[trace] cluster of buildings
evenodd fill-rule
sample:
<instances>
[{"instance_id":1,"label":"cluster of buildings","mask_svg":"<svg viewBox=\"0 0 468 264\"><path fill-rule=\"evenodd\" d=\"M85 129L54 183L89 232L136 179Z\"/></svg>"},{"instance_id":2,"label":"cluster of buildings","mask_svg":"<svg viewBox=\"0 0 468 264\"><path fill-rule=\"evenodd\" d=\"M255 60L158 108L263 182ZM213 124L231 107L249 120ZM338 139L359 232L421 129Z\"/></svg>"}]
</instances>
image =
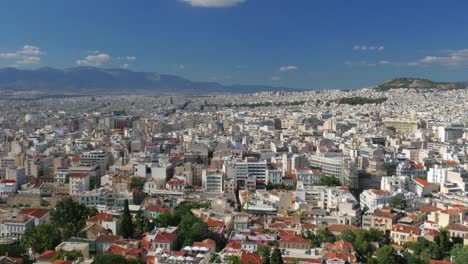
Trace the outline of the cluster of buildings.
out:
<instances>
[{"instance_id":1,"label":"cluster of buildings","mask_svg":"<svg viewBox=\"0 0 468 264\"><path fill-rule=\"evenodd\" d=\"M65 241L55 250L72 248L83 252L84 262L96 254L109 253L122 255L129 258L142 257L149 263L207 263L218 257L224 262L230 256L237 256L244 263L262 263L264 259L257 251L259 246L266 244L280 249L285 260L298 260L304 263L358 263L356 253L351 244L342 240L315 246L302 234L324 228L336 235L347 229L354 230L375 228L384 231L395 246L424 237L432 241L442 227L448 229L451 236L468 243L468 226L467 91L461 90L419 92L411 89L399 89L380 92L370 89L353 91L311 91L299 93L269 92L247 95L228 95L197 97L90 97L41 99L37 104L25 105L26 115L4 108L5 114L0 121L0 222L1 238L18 238L27 230L47 221L47 208L53 206L61 198L70 196L81 204L98 209L100 213L87 221L85 240ZM228 244L222 249L216 248L214 240L197 241L181 249L176 248L177 227L156 228L137 240L123 240L118 231L119 217L126 199L134 216L141 213L153 220L182 202L209 202L210 209L192 211L214 232L225 238ZM381 104L346 105L338 103L341 97L388 98ZM45 251L37 260L45 260L53 253Z\"/></svg>"}]
</instances>

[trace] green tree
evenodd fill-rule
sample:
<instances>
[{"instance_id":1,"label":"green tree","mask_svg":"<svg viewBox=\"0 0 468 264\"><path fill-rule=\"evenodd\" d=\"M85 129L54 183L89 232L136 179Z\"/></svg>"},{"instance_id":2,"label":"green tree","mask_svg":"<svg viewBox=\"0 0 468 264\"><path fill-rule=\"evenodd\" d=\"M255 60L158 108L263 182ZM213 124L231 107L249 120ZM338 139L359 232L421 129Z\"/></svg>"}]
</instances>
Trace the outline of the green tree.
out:
<instances>
[{"instance_id":1,"label":"green tree","mask_svg":"<svg viewBox=\"0 0 468 264\"><path fill-rule=\"evenodd\" d=\"M67 260L72 261L78 260L79 258L83 257L83 255L81 251L75 250L70 251L58 250L54 256L52 257L51 261L54 262L57 260L64 260L66 256Z\"/></svg>"},{"instance_id":2,"label":"green tree","mask_svg":"<svg viewBox=\"0 0 468 264\"><path fill-rule=\"evenodd\" d=\"M406 243L405 247L409 249L413 252L414 258L415 259L417 259L421 261L427 262L431 259L441 259L443 258L443 254L437 244L428 240L424 238L420 238L417 240L419 241Z\"/></svg>"},{"instance_id":3,"label":"green tree","mask_svg":"<svg viewBox=\"0 0 468 264\"><path fill-rule=\"evenodd\" d=\"M125 200L124 204L124 208L121 216L119 229L120 235L124 238L131 238L133 234L134 230L131 213L130 213L128 200Z\"/></svg>"},{"instance_id":4,"label":"green tree","mask_svg":"<svg viewBox=\"0 0 468 264\"><path fill-rule=\"evenodd\" d=\"M339 186L341 184L338 178L337 178L333 176L324 176L326 177L322 177L317 185L333 187L331 186Z\"/></svg>"},{"instance_id":5,"label":"green tree","mask_svg":"<svg viewBox=\"0 0 468 264\"><path fill-rule=\"evenodd\" d=\"M270 255L270 250L268 246L266 245L259 245L257 249L257 253L261 256L265 257L269 257Z\"/></svg>"},{"instance_id":6,"label":"green tree","mask_svg":"<svg viewBox=\"0 0 468 264\"><path fill-rule=\"evenodd\" d=\"M270 258L270 264L283 264L284 262L282 258L281 252L279 248L275 248Z\"/></svg>"},{"instance_id":7,"label":"green tree","mask_svg":"<svg viewBox=\"0 0 468 264\"><path fill-rule=\"evenodd\" d=\"M397 256L395 251L392 246L388 245L387 245L378 249L376 253L378 263L381 264L397 264Z\"/></svg>"},{"instance_id":8,"label":"green tree","mask_svg":"<svg viewBox=\"0 0 468 264\"><path fill-rule=\"evenodd\" d=\"M442 229L440 229L439 233L435 238L435 242L443 253L445 255L449 253L453 246L453 244L450 239L448 230L444 228Z\"/></svg>"},{"instance_id":9,"label":"green tree","mask_svg":"<svg viewBox=\"0 0 468 264\"><path fill-rule=\"evenodd\" d=\"M128 262L126 258L124 256L120 255L106 254L102 254L104 255L96 255L93 260L93 264L128 264Z\"/></svg>"},{"instance_id":10,"label":"green tree","mask_svg":"<svg viewBox=\"0 0 468 264\"><path fill-rule=\"evenodd\" d=\"M313 237L312 242L312 243L314 247L322 247L320 246L324 243L330 242L334 242L336 241L336 237L330 232L329 232L327 228L320 228L315 231L314 239Z\"/></svg>"},{"instance_id":11,"label":"green tree","mask_svg":"<svg viewBox=\"0 0 468 264\"><path fill-rule=\"evenodd\" d=\"M186 213L182 218L181 222L178 226L179 235L178 237L179 241L179 245L184 246L188 246L193 244L193 242L200 241L211 237L211 233L206 224L202 222L196 217L191 213Z\"/></svg>"},{"instance_id":12,"label":"green tree","mask_svg":"<svg viewBox=\"0 0 468 264\"><path fill-rule=\"evenodd\" d=\"M61 235L60 231L54 225L48 224L42 224L27 230L22 237L21 244L26 248L31 248L34 252L41 253L47 250L53 250L56 246L60 244L61 240Z\"/></svg>"},{"instance_id":13,"label":"green tree","mask_svg":"<svg viewBox=\"0 0 468 264\"><path fill-rule=\"evenodd\" d=\"M94 210L90 209L68 197L62 199L57 203L56 207L51 209L50 212L51 221L52 225L60 229L64 240L73 236L77 236L80 231L85 227L86 222L85 222L87 218L95 213L95 208Z\"/></svg>"},{"instance_id":14,"label":"green tree","mask_svg":"<svg viewBox=\"0 0 468 264\"><path fill-rule=\"evenodd\" d=\"M226 256L225 259L228 264L242 264L242 263L239 256L234 256L230 255L232 256Z\"/></svg>"},{"instance_id":15,"label":"green tree","mask_svg":"<svg viewBox=\"0 0 468 264\"><path fill-rule=\"evenodd\" d=\"M137 177L133 177L131 181L130 188L131 189L135 189L135 188L139 190L140 191L142 191L144 187L145 182L146 182L145 178Z\"/></svg>"},{"instance_id":16,"label":"green tree","mask_svg":"<svg viewBox=\"0 0 468 264\"><path fill-rule=\"evenodd\" d=\"M394 195L396 196L391 197L388 202L390 206L400 209L404 210L405 208L406 210L406 201L403 197L399 195Z\"/></svg>"},{"instance_id":17,"label":"green tree","mask_svg":"<svg viewBox=\"0 0 468 264\"><path fill-rule=\"evenodd\" d=\"M453 261L457 264L464 264L468 263L468 246L464 246L460 244L458 244L451 250L450 254L453 258Z\"/></svg>"},{"instance_id":18,"label":"green tree","mask_svg":"<svg viewBox=\"0 0 468 264\"><path fill-rule=\"evenodd\" d=\"M355 233L351 230L349 229L344 230L341 234L341 239L342 239L349 242L353 243L355 241L356 237Z\"/></svg>"}]
</instances>

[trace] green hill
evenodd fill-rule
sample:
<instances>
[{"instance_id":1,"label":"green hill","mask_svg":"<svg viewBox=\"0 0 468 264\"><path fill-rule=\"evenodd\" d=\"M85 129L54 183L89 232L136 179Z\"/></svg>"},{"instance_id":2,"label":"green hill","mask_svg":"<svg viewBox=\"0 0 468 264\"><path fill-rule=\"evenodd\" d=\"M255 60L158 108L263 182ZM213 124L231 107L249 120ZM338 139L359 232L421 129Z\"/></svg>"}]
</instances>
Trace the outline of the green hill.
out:
<instances>
[{"instance_id":1,"label":"green hill","mask_svg":"<svg viewBox=\"0 0 468 264\"><path fill-rule=\"evenodd\" d=\"M383 83L376 86L375 89L379 91L387 91L393 89L436 89L445 90L462 89L466 88L466 85L462 83L450 82L437 82L426 79L412 78L397 78Z\"/></svg>"}]
</instances>

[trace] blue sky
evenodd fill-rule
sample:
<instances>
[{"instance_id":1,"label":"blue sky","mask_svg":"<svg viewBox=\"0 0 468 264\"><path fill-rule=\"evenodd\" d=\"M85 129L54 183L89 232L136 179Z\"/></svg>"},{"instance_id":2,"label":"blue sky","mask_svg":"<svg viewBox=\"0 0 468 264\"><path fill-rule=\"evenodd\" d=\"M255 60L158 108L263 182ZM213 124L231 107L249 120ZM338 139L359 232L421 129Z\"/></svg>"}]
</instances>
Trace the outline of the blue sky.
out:
<instances>
[{"instance_id":1,"label":"blue sky","mask_svg":"<svg viewBox=\"0 0 468 264\"><path fill-rule=\"evenodd\" d=\"M421 77L444 81L468 81L468 5L467 1L395 0L390 1L312 0L45 0L4 0L0 9L0 67L38 68L46 66L62 68L86 65L101 67L121 67L139 71L153 71L179 75L193 80L216 81L226 84L239 83L308 88L350 88L365 87L396 77Z\"/></svg>"}]
</instances>

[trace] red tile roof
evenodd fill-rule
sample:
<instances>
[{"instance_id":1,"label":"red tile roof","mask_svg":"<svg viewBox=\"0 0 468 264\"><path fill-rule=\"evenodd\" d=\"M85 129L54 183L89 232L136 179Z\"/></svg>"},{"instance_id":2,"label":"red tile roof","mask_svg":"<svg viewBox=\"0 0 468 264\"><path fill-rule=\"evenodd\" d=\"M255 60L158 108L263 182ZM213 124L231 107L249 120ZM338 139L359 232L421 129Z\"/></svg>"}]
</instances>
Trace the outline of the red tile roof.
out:
<instances>
[{"instance_id":1,"label":"red tile roof","mask_svg":"<svg viewBox=\"0 0 468 264\"><path fill-rule=\"evenodd\" d=\"M54 255L55 257L56 251L52 250L47 250L43 252L38 258L39 259L46 259L50 260Z\"/></svg>"},{"instance_id":2,"label":"red tile roof","mask_svg":"<svg viewBox=\"0 0 468 264\"><path fill-rule=\"evenodd\" d=\"M24 215L28 215L32 216L36 218L41 218L45 216L49 213L49 210L45 208L23 208L25 209L21 209L19 213Z\"/></svg>"},{"instance_id":3,"label":"red tile roof","mask_svg":"<svg viewBox=\"0 0 468 264\"><path fill-rule=\"evenodd\" d=\"M392 226L392 232L396 232L409 234L413 234L417 235L420 233L420 229L417 227L406 225L398 224L396 224Z\"/></svg>"},{"instance_id":4,"label":"red tile roof","mask_svg":"<svg viewBox=\"0 0 468 264\"><path fill-rule=\"evenodd\" d=\"M414 181L419 184L425 187L431 187L432 185L432 184L421 178L415 178L415 180Z\"/></svg>"},{"instance_id":5,"label":"red tile roof","mask_svg":"<svg viewBox=\"0 0 468 264\"><path fill-rule=\"evenodd\" d=\"M158 233L155 238L156 243L157 242L164 243L170 243L174 241L177 237L177 235L176 234L166 233Z\"/></svg>"},{"instance_id":6,"label":"red tile roof","mask_svg":"<svg viewBox=\"0 0 468 264\"><path fill-rule=\"evenodd\" d=\"M250 252L243 252L241 256L241 261L242 263L255 264L263 264L263 258L256 252L248 253Z\"/></svg>"},{"instance_id":7,"label":"red tile roof","mask_svg":"<svg viewBox=\"0 0 468 264\"><path fill-rule=\"evenodd\" d=\"M204 223L210 227L224 227L225 225L226 224L222 221L216 220L209 218L204 221Z\"/></svg>"}]
</instances>

